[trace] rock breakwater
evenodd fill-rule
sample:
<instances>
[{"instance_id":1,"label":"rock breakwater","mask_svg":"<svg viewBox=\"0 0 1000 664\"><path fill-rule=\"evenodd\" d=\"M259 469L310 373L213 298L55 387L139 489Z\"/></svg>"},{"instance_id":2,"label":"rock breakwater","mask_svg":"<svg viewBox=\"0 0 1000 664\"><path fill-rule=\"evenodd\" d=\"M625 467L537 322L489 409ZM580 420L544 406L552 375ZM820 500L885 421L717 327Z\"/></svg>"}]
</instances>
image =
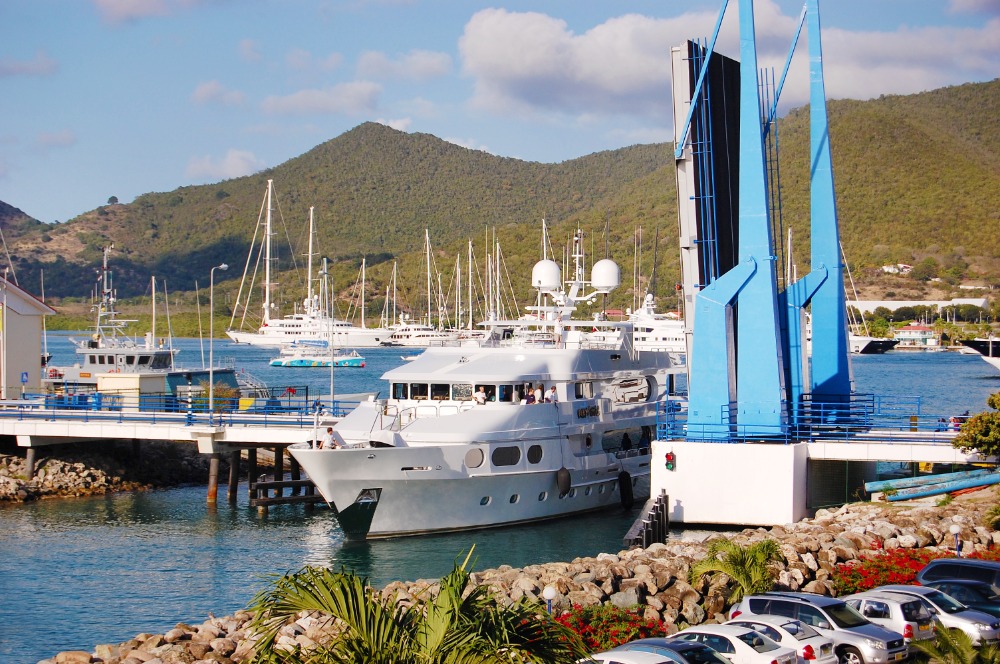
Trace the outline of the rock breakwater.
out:
<instances>
[{"instance_id":1,"label":"rock breakwater","mask_svg":"<svg viewBox=\"0 0 1000 664\"><path fill-rule=\"evenodd\" d=\"M208 458L198 453L194 445L156 441L144 441L134 448L130 442L103 441L98 443L81 443L39 448L39 458L36 462L34 478L28 479L24 454L0 454L0 501L26 501L51 497L75 497L170 486L206 481L208 474Z\"/></svg>"},{"instance_id":2,"label":"rock breakwater","mask_svg":"<svg viewBox=\"0 0 1000 664\"><path fill-rule=\"evenodd\" d=\"M533 599L544 605L541 595L546 586L554 587L558 594L553 606L562 611L574 605L610 603L624 607L639 606L647 618L665 621L669 633L688 625L724 621L730 587L726 576L690 581L690 565L706 556L707 540L720 535L742 544L770 538L779 542L784 557L777 578L778 588L834 594L831 574L836 564L871 556L879 549L912 548L950 549L954 542L948 527L958 523L964 551L991 549L1000 545L1000 533L982 526L984 513L997 502L996 495L989 490L958 497L950 505L857 503L818 512L814 518L772 528L759 528L677 541L584 558L518 568L502 567L472 573L474 582L489 585L500 597ZM164 634L141 634L124 643L99 645L91 652L64 652L38 664L102 663L109 664L227 663L248 661L254 649L247 627L253 616L244 610L223 618L211 618L200 626L180 625ZM330 621L316 615L302 614L283 628L278 643L308 649L334 634ZM392 583L381 589L382 595L409 604L419 595L436 590L436 579Z\"/></svg>"}]
</instances>

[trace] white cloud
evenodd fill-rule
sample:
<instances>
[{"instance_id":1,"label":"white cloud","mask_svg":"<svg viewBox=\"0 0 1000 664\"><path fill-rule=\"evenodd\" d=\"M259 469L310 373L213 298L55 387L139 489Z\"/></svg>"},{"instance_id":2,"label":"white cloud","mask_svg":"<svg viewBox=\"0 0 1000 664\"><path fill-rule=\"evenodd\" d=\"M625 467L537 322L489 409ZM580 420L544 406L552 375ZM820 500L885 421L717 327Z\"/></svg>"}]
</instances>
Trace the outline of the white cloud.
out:
<instances>
[{"instance_id":1,"label":"white cloud","mask_svg":"<svg viewBox=\"0 0 1000 664\"><path fill-rule=\"evenodd\" d=\"M6 58L0 58L0 78L16 76L46 76L54 74L58 69L58 63L46 55L44 51L39 51L32 60L18 60Z\"/></svg>"},{"instance_id":2,"label":"white cloud","mask_svg":"<svg viewBox=\"0 0 1000 664\"><path fill-rule=\"evenodd\" d=\"M451 137L443 137L443 140L464 148L490 153L490 151L488 147L480 143L475 139L470 138L466 139Z\"/></svg>"},{"instance_id":3,"label":"white cloud","mask_svg":"<svg viewBox=\"0 0 1000 664\"><path fill-rule=\"evenodd\" d=\"M241 40L238 47L239 53L241 58L248 62L259 62L262 58L262 56L258 42L252 39L247 38Z\"/></svg>"},{"instance_id":4,"label":"white cloud","mask_svg":"<svg viewBox=\"0 0 1000 664\"><path fill-rule=\"evenodd\" d=\"M474 82L471 106L501 115L547 116L553 121L565 122L567 116L579 124L629 117L646 126L670 124L670 74L669 49L694 36L710 35L718 14L714 11L692 12L668 19L631 14L615 17L578 35L564 21L541 13L486 9L472 15L459 42L462 72ZM1000 61L1000 18L973 28L947 27L903 28L895 32L862 32L825 28L822 34L827 95L834 98L869 98L883 94L908 94L969 80L991 80L996 77L996 62ZM759 0L755 3L758 67L773 67L779 76L798 20L798 12L786 16L775 0ZM807 38L801 38L782 97L783 109L808 102L808 65ZM729 7L716 50L739 59L737 12ZM953 8L986 10L1000 5L996 0L951 0Z\"/></svg>"},{"instance_id":5,"label":"white cloud","mask_svg":"<svg viewBox=\"0 0 1000 664\"><path fill-rule=\"evenodd\" d=\"M44 148L63 147L73 146L78 141L76 136L71 130L63 130L55 132L43 132L37 136L37 141L38 145Z\"/></svg>"},{"instance_id":6,"label":"white cloud","mask_svg":"<svg viewBox=\"0 0 1000 664\"><path fill-rule=\"evenodd\" d=\"M412 123L412 118L400 118L398 119L377 119L376 122L397 130L407 132Z\"/></svg>"},{"instance_id":7,"label":"white cloud","mask_svg":"<svg viewBox=\"0 0 1000 664\"><path fill-rule=\"evenodd\" d=\"M414 50L393 60L383 52L373 51L364 52L359 58L358 67L358 74L366 78L424 81L443 76L450 72L452 63L450 56L446 53L423 50Z\"/></svg>"},{"instance_id":8,"label":"white cloud","mask_svg":"<svg viewBox=\"0 0 1000 664\"><path fill-rule=\"evenodd\" d=\"M105 21L115 24L132 21L153 16L164 16L169 13L168 0L93 0L94 4Z\"/></svg>"},{"instance_id":9,"label":"white cloud","mask_svg":"<svg viewBox=\"0 0 1000 664\"><path fill-rule=\"evenodd\" d=\"M192 94L192 100L200 104L216 104L226 106L238 106L243 104L245 100L245 94L239 91L228 89L218 82L214 80L200 83Z\"/></svg>"},{"instance_id":10,"label":"white cloud","mask_svg":"<svg viewBox=\"0 0 1000 664\"><path fill-rule=\"evenodd\" d=\"M218 180L246 176L265 168L264 162L256 157L252 152L240 150L231 149L219 160L209 156L192 157L185 170L186 177L192 180L200 181Z\"/></svg>"},{"instance_id":11,"label":"white cloud","mask_svg":"<svg viewBox=\"0 0 1000 664\"><path fill-rule=\"evenodd\" d=\"M340 84L326 89L306 89L284 96L270 96L263 101L262 108L266 113L281 114L335 114L339 113L352 114L360 114L370 112L376 109L379 96L382 90L381 86L375 83L363 81Z\"/></svg>"},{"instance_id":12,"label":"white cloud","mask_svg":"<svg viewBox=\"0 0 1000 664\"><path fill-rule=\"evenodd\" d=\"M949 11L953 13L983 13L996 14L1000 15L1000 3L995 0L949 0Z\"/></svg>"}]
</instances>

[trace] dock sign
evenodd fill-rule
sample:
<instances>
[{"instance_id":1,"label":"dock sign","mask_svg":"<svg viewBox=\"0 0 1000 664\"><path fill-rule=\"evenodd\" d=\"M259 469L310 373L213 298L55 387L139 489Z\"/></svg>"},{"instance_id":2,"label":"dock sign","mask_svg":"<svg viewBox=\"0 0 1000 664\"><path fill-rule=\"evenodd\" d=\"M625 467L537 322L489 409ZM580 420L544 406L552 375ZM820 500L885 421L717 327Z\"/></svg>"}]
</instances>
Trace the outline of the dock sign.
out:
<instances>
[{"instance_id":1,"label":"dock sign","mask_svg":"<svg viewBox=\"0 0 1000 664\"><path fill-rule=\"evenodd\" d=\"M20 377L20 382L25 385L28 381L28 372L26 371L22 371Z\"/></svg>"}]
</instances>

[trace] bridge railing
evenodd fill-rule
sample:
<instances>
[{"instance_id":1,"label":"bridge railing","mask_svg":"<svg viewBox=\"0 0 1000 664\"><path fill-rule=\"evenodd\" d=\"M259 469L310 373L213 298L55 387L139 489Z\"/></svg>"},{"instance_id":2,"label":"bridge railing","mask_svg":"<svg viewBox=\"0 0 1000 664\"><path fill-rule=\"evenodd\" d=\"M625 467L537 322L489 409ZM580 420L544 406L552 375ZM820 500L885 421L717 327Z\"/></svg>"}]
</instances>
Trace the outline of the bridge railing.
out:
<instances>
[{"instance_id":1,"label":"bridge railing","mask_svg":"<svg viewBox=\"0 0 1000 664\"><path fill-rule=\"evenodd\" d=\"M783 443L804 440L847 440L852 439L877 440L898 439L904 431L908 441L934 443L951 441L957 428L956 418L924 413L919 398L863 394L820 399L807 394L798 404L784 404L780 423L755 423L752 416L738 416L736 403L732 403L722 408L718 418L707 421L693 421L683 404L676 402L660 402L657 415L657 437L661 440L680 438L716 442L744 442L761 440Z\"/></svg>"},{"instance_id":2,"label":"bridge railing","mask_svg":"<svg viewBox=\"0 0 1000 664\"><path fill-rule=\"evenodd\" d=\"M322 418L340 418L357 406L357 402L336 400L331 403L303 397L248 399L213 398L213 408L209 410L207 397L186 398L168 394L129 395L125 394L84 393L73 395L29 394L20 399L0 402L0 418L15 418L21 420L75 421L100 421L120 423L170 423L187 425L231 426L242 425L306 427L313 426L318 413Z\"/></svg>"}]
</instances>

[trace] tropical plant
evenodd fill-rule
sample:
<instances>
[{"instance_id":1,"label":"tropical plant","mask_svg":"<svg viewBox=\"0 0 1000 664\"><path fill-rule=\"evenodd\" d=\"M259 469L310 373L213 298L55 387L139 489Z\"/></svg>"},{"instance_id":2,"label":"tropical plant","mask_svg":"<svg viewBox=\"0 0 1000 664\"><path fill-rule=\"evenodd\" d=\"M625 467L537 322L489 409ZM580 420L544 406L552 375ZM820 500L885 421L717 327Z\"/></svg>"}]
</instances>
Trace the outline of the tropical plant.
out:
<instances>
[{"instance_id":1,"label":"tropical plant","mask_svg":"<svg viewBox=\"0 0 1000 664\"><path fill-rule=\"evenodd\" d=\"M598 652L610 649L636 639L665 635L666 631L663 621L645 619L641 607L621 608L612 604L600 604L591 606L574 605L571 611L565 612L555 619L561 624L572 630L581 637L584 643L591 652Z\"/></svg>"},{"instance_id":2,"label":"tropical plant","mask_svg":"<svg viewBox=\"0 0 1000 664\"><path fill-rule=\"evenodd\" d=\"M358 662L377 664L532 662L572 663L585 656L588 652L575 632L553 620L538 604L525 599L502 604L486 586L469 585L470 575L466 568L472 552L440 581L438 594L418 597L410 607L398 602L395 596L384 598L370 586L367 579L351 572L309 567L278 578L272 587L256 595L249 608L257 614L250 628L258 638L254 662L291 664L320 663L344 664ZM336 619L337 634L311 651L284 648L276 642L280 629L301 611L317 611Z\"/></svg>"},{"instance_id":3,"label":"tropical plant","mask_svg":"<svg viewBox=\"0 0 1000 664\"><path fill-rule=\"evenodd\" d=\"M952 442L953 446L967 453L973 451L984 457L993 457L1000 454L1000 411L1000 392L988 396L987 405L994 410L983 412L973 416L963 423L959 433Z\"/></svg>"},{"instance_id":4,"label":"tropical plant","mask_svg":"<svg viewBox=\"0 0 1000 664\"><path fill-rule=\"evenodd\" d=\"M690 576L693 582L708 574L717 573L725 573L734 583L730 597L732 603L738 602L744 595L770 591L773 587L776 571L775 563L779 562L783 556L777 542L771 539L763 540L744 546L727 539L714 539L709 545L706 557L692 565Z\"/></svg>"},{"instance_id":5,"label":"tropical plant","mask_svg":"<svg viewBox=\"0 0 1000 664\"><path fill-rule=\"evenodd\" d=\"M887 584L914 584L917 572L921 569L932 559L948 555L943 552L930 549L910 549L896 548L879 551L870 557L839 564L834 568L831 578L838 595L842 595L865 591Z\"/></svg>"},{"instance_id":6,"label":"tropical plant","mask_svg":"<svg viewBox=\"0 0 1000 664\"><path fill-rule=\"evenodd\" d=\"M943 664L997 664L1000 660L1000 651L995 644L977 646L973 644L970 637L960 629L949 629L936 622L936 639L915 641L910 644L933 662L939 662Z\"/></svg>"}]
</instances>

